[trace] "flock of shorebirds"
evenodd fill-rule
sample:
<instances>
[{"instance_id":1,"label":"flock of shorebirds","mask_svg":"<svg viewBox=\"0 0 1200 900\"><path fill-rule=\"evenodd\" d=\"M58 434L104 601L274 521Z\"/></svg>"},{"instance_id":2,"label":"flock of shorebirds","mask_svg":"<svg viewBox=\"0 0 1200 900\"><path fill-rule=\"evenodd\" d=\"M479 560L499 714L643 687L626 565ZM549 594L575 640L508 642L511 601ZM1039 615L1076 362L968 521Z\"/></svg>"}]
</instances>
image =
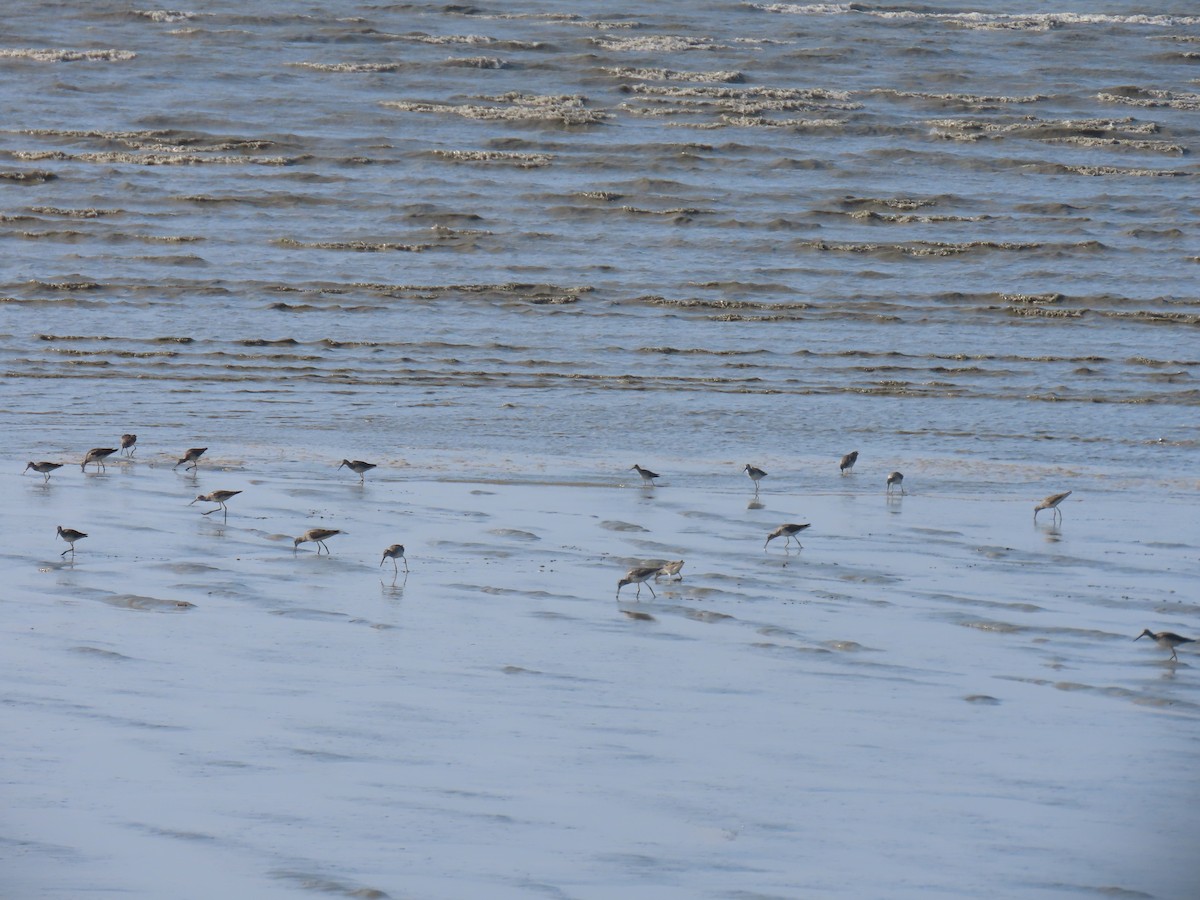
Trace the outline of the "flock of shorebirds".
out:
<instances>
[{"instance_id":1,"label":"flock of shorebirds","mask_svg":"<svg viewBox=\"0 0 1200 900\"><path fill-rule=\"evenodd\" d=\"M137 438L136 434L123 434L118 448L93 448L86 453L81 464L81 471L86 471L88 465L95 465L98 471L105 470L105 460L119 452L131 459L136 451ZM226 522L228 517L227 501L243 492L239 490L218 490L197 496L188 506L200 502L214 503L218 505L202 514L206 516L221 511ZM318 556L322 548L329 553L326 540L341 533L339 529L311 528L293 539L294 552L303 543L316 543ZM76 542L88 537L88 533L58 525L56 535L68 544L68 549L62 552L63 557L70 553L74 562ZM380 567L391 558L395 571L399 571L397 560L403 561L405 574L409 572L404 545L396 543L383 550ZM206 448L189 448L174 465L173 470L183 465L185 471L197 469L201 457L207 452ZM377 465L359 460L343 459L337 468L348 468L360 477L360 482L365 481L365 474ZM52 473L65 464L48 461L30 462L24 471L32 470L44 475L44 483L48 483Z\"/></svg>"},{"instance_id":2,"label":"flock of shorebirds","mask_svg":"<svg viewBox=\"0 0 1200 900\"><path fill-rule=\"evenodd\" d=\"M682 581L683 559L654 566L632 567L618 582L616 595L619 601L621 589L628 585L637 585L635 598L640 599L640 588L644 583L656 599L652 582L664 577ZM123 434L118 448L93 448L86 453L81 464L81 472L91 465L103 472L105 459L120 452L130 459L136 451L137 435ZM311 528L293 539L294 552L303 543L317 543L317 554L330 552L326 540L341 533L339 529ZM1170 632L1154 632L1146 629L1133 640L1149 636L1159 647L1171 651L1171 659L1177 661L1176 647L1195 640ZM798 548L804 548L796 535L811 527L811 523L784 523L765 536L764 551L775 538L785 538L785 548L794 540ZM203 512L205 516L221 511L227 521L228 513L227 501L240 494L241 490L218 490L197 496L189 505L199 502L216 503L217 507ZM1062 515L1059 505L1073 493L1066 491L1048 496L1034 507L1034 522L1040 512L1050 509L1057 521ZM409 572L404 545L396 543L383 550L380 567L390 558L397 574L399 570L397 560L403 561L405 574ZM61 555L71 554L74 561L75 543L87 537L87 533L59 525L56 534L69 545ZM207 448L189 448L172 468L183 465L186 471L196 469ZM365 474L377 465L360 460L343 459L337 468L347 468L365 481ZM43 475L47 484L52 472L62 467L63 463L30 461L24 471L32 470ZM752 481L756 498L759 494L760 482L769 474L755 465L746 464L743 471ZM890 495L897 490L904 495L904 474L893 470L886 478L886 492ZM638 473L644 486L653 488L660 474L635 463L630 469ZM858 451L852 451L839 459L839 474L851 474L859 456Z\"/></svg>"},{"instance_id":3,"label":"flock of shorebirds","mask_svg":"<svg viewBox=\"0 0 1200 900\"><path fill-rule=\"evenodd\" d=\"M617 590L618 600L622 588L628 585L637 585L636 598L640 598L640 586L645 583L655 598L652 582L664 577L682 579L683 559L656 566L633 567L618 581ZM1145 628L1134 640L1149 636L1162 649L1171 651L1171 659L1177 662L1176 647L1195 640L1170 632L1153 632ZM798 549L803 547L796 535L810 527L811 523L785 523L767 534L764 551L772 540L781 537L785 538L785 548L794 538ZM1061 520L1060 504L1072 494L1071 490L1050 495L1034 506L1034 523L1040 512L1050 509L1057 522ZM755 497L759 495L760 483L768 474L763 469L747 463L742 471L753 481ZM886 478L886 493L891 495L897 488L902 495L906 492L903 487L904 475L899 471L891 471ZM645 487L653 487L660 474L635 463L630 469L637 472ZM852 451L839 459L839 473L844 476L851 473L858 460L859 451Z\"/></svg>"}]
</instances>

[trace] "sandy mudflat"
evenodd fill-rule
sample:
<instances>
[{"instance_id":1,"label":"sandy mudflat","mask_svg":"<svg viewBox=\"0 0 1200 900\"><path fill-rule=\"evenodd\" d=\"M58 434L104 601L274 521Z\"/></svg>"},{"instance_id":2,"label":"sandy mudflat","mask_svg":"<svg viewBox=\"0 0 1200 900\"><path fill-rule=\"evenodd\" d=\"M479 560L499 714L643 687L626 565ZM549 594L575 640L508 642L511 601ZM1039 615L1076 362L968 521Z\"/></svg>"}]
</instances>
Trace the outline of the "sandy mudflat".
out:
<instances>
[{"instance_id":1,"label":"sandy mudflat","mask_svg":"<svg viewBox=\"0 0 1200 900\"><path fill-rule=\"evenodd\" d=\"M1032 894L1111 887L1182 898L1199 814L1186 791L1200 729L1200 668L1189 646L1173 666L1156 646L1130 640L1144 627L1195 632L1196 544L1172 528L1183 508L1083 489L1065 505L1062 528L1031 522L1035 494L942 495L928 483L891 502L870 479L830 477L824 492L763 491L758 509L734 473L725 488L643 490L621 475L587 471L563 482L426 480L412 468L375 470L365 482L327 465L213 464L192 477L151 456L95 477L66 466L46 484L9 457L0 486L10 525L2 550L6 785L7 889L20 897L64 897L102 889L133 897L295 896L308 890L349 896L500 897L894 896ZM630 565L685 558L684 581L624 591L618 604L615 583ZM768 530L785 521L813 522L800 550L761 546ZM188 500L214 489L240 489L226 523ZM290 539L312 526L340 528L328 557ZM86 530L73 565L61 559L56 524ZM405 542L412 572L378 566L383 547Z\"/></svg>"}]
</instances>

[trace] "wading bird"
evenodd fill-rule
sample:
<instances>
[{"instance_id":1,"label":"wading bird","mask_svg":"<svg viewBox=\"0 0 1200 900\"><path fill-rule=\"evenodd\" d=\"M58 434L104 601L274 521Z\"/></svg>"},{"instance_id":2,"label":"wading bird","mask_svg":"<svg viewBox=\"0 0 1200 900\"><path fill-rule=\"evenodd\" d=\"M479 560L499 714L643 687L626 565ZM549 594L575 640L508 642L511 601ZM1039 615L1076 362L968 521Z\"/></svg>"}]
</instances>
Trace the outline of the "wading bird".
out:
<instances>
[{"instance_id":1,"label":"wading bird","mask_svg":"<svg viewBox=\"0 0 1200 900\"><path fill-rule=\"evenodd\" d=\"M173 468L177 468L184 463L191 463L191 466L185 466L185 470L197 468L200 457L205 453L208 448L192 448L187 450L182 458L180 458Z\"/></svg>"},{"instance_id":2,"label":"wading bird","mask_svg":"<svg viewBox=\"0 0 1200 900\"><path fill-rule=\"evenodd\" d=\"M189 505L193 505L196 502L202 502L217 503L219 507L202 513L206 516L220 510L224 511L226 520L228 511L226 505L226 501L243 492L241 491L219 490L197 496Z\"/></svg>"},{"instance_id":3,"label":"wading bird","mask_svg":"<svg viewBox=\"0 0 1200 900\"><path fill-rule=\"evenodd\" d=\"M756 496L759 491L759 483L768 473L759 468L746 464L744 471L753 482L755 489Z\"/></svg>"},{"instance_id":4,"label":"wading bird","mask_svg":"<svg viewBox=\"0 0 1200 900\"><path fill-rule=\"evenodd\" d=\"M37 472L45 476L44 483L48 482L51 472L61 467L62 464L47 461L35 462L30 461L22 474L32 468Z\"/></svg>"},{"instance_id":5,"label":"wading bird","mask_svg":"<svg viewBox=\"0 0 1200 900\"><path fill-rule=\"evenodd\" d=\"M618 582L617 598L619 599L621 588L628 584L638 584L636 597L640 598L640 585L646 583L653 596L656 597L653 587L649 582L662 568L655 565L655 567L633 567L626 573L625 577Z\"/></svg>"},{"instance_id":6,"label":"wading bird","mask_svg":"<svg viewBox=\"0 0 1200 900\"><path fill-rule=\"evenodd\" d=\"M353 460L343 459L338 468L347 467L355 473L360 475L360 482L365 482L365 473L370 470L376 467L377 465L359 460Z\"/></svg>"},{"instance_id":7,"label":"wading bird","mask_svg":"<svg viewBox=\"0 0 1200 900\"><path fill-rule=\"evenodd\" d=\"M405 555L405 547L401 544L393 544L384 550L380 565L382 567L383 563L390 557L393 561L394 567L398 573L397 559L402 559L405 563L405 569L406 575L409 571L408 564Z\"/></svg>"},{"instance_id":8,"label":"wading bird","mask_svg":"<svg viewBox=\"0 0 1200 900\"><path fill-rule=\"evenodd\" d=\"M61 525L57 527L57 535L69 544L69 549L62 552L61 556L65 556L67 552L71 552L73 559L75 552L75 542L89 536L85 533L74 529L64 528Z\"/></svg>"},{"instance_id":9,"label":"wading bird","mask_svg":"<svg viewBox=\"0 0 1200 900\"><path fill-rule=\"evenodd\" d=\"M795 537L798 533L810 527L810 523L802 524L785 524L780 526L769 534L764 544L764 550L771 540L783 536L786 538L785 547L794 537L798 547L803 547L799 540Z\"/></svg>"},{"instance_id":10,"label":"wading bird","mask_svg":"<svg viewBox=\"0 0 1200 900\"><path fill-rule=\"evenodd\" d=\"M314 528L308 530L302 535L294 539L294 552L301 543L310 542L316 542L318 545L317 553L320 554L320 548L324 547L328 555L330 548L323 542L328 538L340 534L341 530L318 528Z\"/></svg>"},{"instance_id":11,"label":"wading bird","mask_svg":"<svg viewBox=\"0 0 1200 900\"><path fill-rule=\"evenodd\" d=\"M1134 640L1136 641L1142 637L1150 637L1160 648L1171 651L1171 660L1178 661L1175 648L1180 645L1187 643L1195 642L1195 639L1187 638L1171 632L1160 632L1156 633L1152 632L1148 629L1144 629Z\"/></svg>"},{"instance_id":12,"label":"wading bird","mask_svg":"<svg viewBox=\"0 0 1200 900\"><path fill-rule=\"evenodd\" d=\"M100 471L105 468L104 461L107 457L117 452L117 448L93 448L87 452L81 465L81 471L86 471L86 466L90 463L95 463Z\"/></svg>"},{"instance_id":13,"label":"wading bird","mask_svg":"<svg viewBox=\"0 0 1200 900\"><path fill-rule=\"evenodd\" d=\"M1034 521L1036 522L1038 513L1046 509L1052 509L1054 518L1061 518L1061 511L1057 508L1061 502L1071 495L1072 491L1068 491L1062 493L1054 494L1047 497L1035 506L1034 515Z\"/></svg>"}]
</instances>

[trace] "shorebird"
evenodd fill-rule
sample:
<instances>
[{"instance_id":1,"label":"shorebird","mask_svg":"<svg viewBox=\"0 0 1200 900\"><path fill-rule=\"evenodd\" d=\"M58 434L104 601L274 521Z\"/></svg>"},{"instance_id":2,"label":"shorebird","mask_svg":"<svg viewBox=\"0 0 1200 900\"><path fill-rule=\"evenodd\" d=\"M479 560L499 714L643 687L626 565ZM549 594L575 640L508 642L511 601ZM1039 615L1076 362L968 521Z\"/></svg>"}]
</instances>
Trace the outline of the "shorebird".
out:
<instances>
[{"instance_id":1,"label":"shorebird","mask_svg":"<svg viewBox=\"0 0 1200 900\"><path fill-rule=\"evenodd\" d=\"M678 576L679 581L683 580L681 570L684 565L683 559L666 563L659 568L655 576L656 582L660 576L667 576L669 580L673 577Z\"/></svg>"},{"instance_id":2,"label":"shorebird","mask_svg":"<svg viewBox=\"0 0 1200 900\"><path fill-rule=\"evenodd\" d=\"M68 550L64 551L60 556L65 556L68 551L74 557L75 550L74 546L75 542L88 536L87 534L74 529L64 528L61 525L57 527L57 535L67 542L69 546Z\"/></svg>"},{"instance_id":3,"label":"shorebird","mask_svg":"<svg viewBox=\"0 0 1200 900\"><path fill-rule=\"evenodd\" d=\"M192 505L196 502L202 502L217 503L219 507L202 513L206 516L219 510L223 510L226 520L228 511L226 505L226 501L241 493L241 490L232 491L228 490L220 490L200 495L188 505Z\"/></svg>"},{"instance_id":4,"label":"shorebird","mask_svg":"<svg viewBox=\"0 0 1200 900\"><path fill-rule=\"evenodd\" d=\"M661 567L636 567L632 568L626 573L625 577L618 582L617 599L619 599L621 588L628 584L638 584L637 595L640 599L640 587L642 583L647 583L647 587L651 590L652 596L656 597L653 587L649 582L657 573L661 571Z\"/></svg>"},{"instance_id":5,"label":"shorebird","mask_svg":"<svg viewBox=\"0 0 1200 900\"><path fill-rule=\"evenodd\" d=\"M365 482L365 473L370 470L376 467L376 464L369 463L361 460L353 460L343 459L338 468L347 467L355 473L360 475L360 482Z\"/></svg>"},{"instance_id":6,"label":"shorebird","mask_svg":"<svg viewBox=\"0 0 1200 900\"><path fill-rule=\"evenodd\" d=\"M1171 660L1178 661L1175 648L1182 644L1195 642L1195 639L1187 638L1171 632L1160 632L1156 633L1152 632L1148 629L1144 629L1134 640L1140 639L1142 637L1150 637L1160 648L1171 650Z\"/></svg>"},{"instance_id":7,"label":"shorebird","mask_svg":"<svg viewBox=\"0 0 1200 900\"><path fill-rule=\"evenodd\" d=\"M208 448L191 448L186 451L184 455L175 465L173 469L184 463L191 463L191 466L185 466L185 470L197 468L200 457L205 453Z\"/></svg>"},{"instance_id":8,"label":"shorebird","mask_svg":"<svg viewBox=\"0 0 1200 900\"><path fill-rule=\"evenodd\" d=\"M893 471L888 476L886 481L887 487L887 493L892 493L894 487L899 486L901 495L905 493L903 485L904 475L898 471Z\"/></svg>"},{"instance_id":9,"label":"shorebird","mask_svg":"<svg viewBox=\"0 0 1200 900\"><path fill-rule=\"evenodd\" d=\"M641 477L644 486L654 487L654 479L660 478L659 474L644 468L635 463L630 469L636 470Z\"/></svg>"},{"instance_id":10,"label":"shorebird","mask_svg":"<svg viewBox=\"0 0 1200 900\"><path fill-rule=\"evenodd\" d=\"M405 555L405 549L403 544L393 544L384 550L380 565L381 568L386 559L393 558L394 567L398 573L398 566L395 560L400 559L405 560L405 567L406 575L409 571L408 564Z\"/></svg>"},{"instance_id":11,"label":"shorebird","mask_svg":"<svg viewBox=\"0 0 1200 900\"><path fill-rule=\"evenodd\" d=\"M1038 513L1043 510L1048 509L1053 510L1053 516L1061 518L1061 512L1057 506L1073 492L1068 490L1067 492L1055 494L1048 496L1035 507L1034 516L1034 520L1036 523Z\"/></svg>"},{"instance_id":12,"label":"shorebird","mask_svg":"<svg viewBox=\"0 0 1200 900\"><path fill-rule=\"evenodd\" d=\"M858 458L858 451L853 451L841 457L839 464L840 473L844 475L852 470Z\"/></svg>"},{"instance_id":13,"label":"shorebird","mask_svg":"<svg viewBox=\"0 0 1200 900\"><path fill-rule=\"evenodd\" d=\"M755 493L757 495L759 491L759 481L768 474L766 472L747 463L743 471L754 481Z\"/></svg>"},{"instance_id":14,"label":"shorebird","mask_svg":"<svg viewBox=\"0 0 1200 900\"><path fill-rule=\"evenodd\" d=\"M128 450L127 456L132 456L136 449L137 434L122 434L120 441L120 450Z\"/></svg>"},{"instance_id":15,"label":"shorebird","mask_svg":"<svg viewBox=\"0 0 1200 900\"><path fill-rule=\"evenodd\" d=\"M294 539L294 551L301 543L310 542L316 542L318 545L318 556L320 553L320 548L324 547L328 555L330 548L323 542L328 538L341 533L340 530L317 528L313 528L308 530L302 535Z\"/></svg>"},{"instance_id":16,"label":"shorebird","mask_svg":"<svg viewBox=\"0 0 1200 900\"><path fill-rule=\"evenodd\" d=\"M104 460L109 456L117 452L117 448L93 448L87 452L81 466L81 471L86 471L86 466L90 463L96 463L99 469L105 469Z\"/></svg>"},{"instance_id":17,"label":"shorebird","mask_svg":"<svg viewBox=\"0 0 1200 900\"><path fill-rule=\"evenodd\" d=\"M786 537L785 546L800 532L810 527L810 523L802 524L785 524L780 526L769 534L764 545L764 550L771 540L781 536ZM798 538L795 538L797 546L803 548Z\"/></svg>"},{"instance_id":18,"label":"shorebird","mask_svg":"<svg viewBox=\"0 0 1200 900\"><path fill-rule=\"evenodd\" d=\"M47 461L35 462L30 461L23 473L31 468L45 476L44 483L48 482L51 472L61 467L62 464Z\"/></svg>"}]
</instances>

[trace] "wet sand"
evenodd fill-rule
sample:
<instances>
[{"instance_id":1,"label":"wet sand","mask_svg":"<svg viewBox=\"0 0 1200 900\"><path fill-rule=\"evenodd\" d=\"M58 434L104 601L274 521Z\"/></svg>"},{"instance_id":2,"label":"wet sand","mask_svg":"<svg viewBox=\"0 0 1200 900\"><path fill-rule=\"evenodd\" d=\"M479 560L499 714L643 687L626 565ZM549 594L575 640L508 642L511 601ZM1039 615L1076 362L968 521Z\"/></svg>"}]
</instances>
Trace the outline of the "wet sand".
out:
<instances>
[{"instance_id":1,"label":"wet sand","mask_svg":"<svg viewBox=\"0 0 1200 900\"><path fill-rule=\"evenodd\" d=\"M830 475L819 489L793 490L781 470L764 480L757 506L738 462L697 489L685 475L646 491L633 472L587 466L568 478L530 476L537 460L504 478L500 459L455 479L410 467L379 467L361 484L330 460L280 465L239 447L187 476L150 448L133 463L110 462L107 474L0 475L4 508L20 512L1 553L7 713L0 749L10 766L6 787L7 889L22 897L59 897L106 889L138 897L287 896L696 897L1087 895L1118 890L1171 898L1191 893L1196 809L1190 783L1200 725L1200 677L1193 644L1179 649L1180 661L1135 636L1145 627L1196 635L1197 542L1171 525L1187 516L1186 499L1158 503L1084 483L1063 506L1063 524L1032 523L1032 505L1048 491L942 492L934 480L907 479L908 496L887 499L882 477ZM615 589L627 567L684 558L683 581L635 591ZM812 522L800 550L761 546L771 528L788 521ZM244 491L229 502L228 524L190 499L219 488ZM315 526L342 529L325 557L291 538ZM61 560L56 524L85 530L74 564ZM383 547L405 543L412 573L379 566Z\"/></svg>"}]
</instances>

